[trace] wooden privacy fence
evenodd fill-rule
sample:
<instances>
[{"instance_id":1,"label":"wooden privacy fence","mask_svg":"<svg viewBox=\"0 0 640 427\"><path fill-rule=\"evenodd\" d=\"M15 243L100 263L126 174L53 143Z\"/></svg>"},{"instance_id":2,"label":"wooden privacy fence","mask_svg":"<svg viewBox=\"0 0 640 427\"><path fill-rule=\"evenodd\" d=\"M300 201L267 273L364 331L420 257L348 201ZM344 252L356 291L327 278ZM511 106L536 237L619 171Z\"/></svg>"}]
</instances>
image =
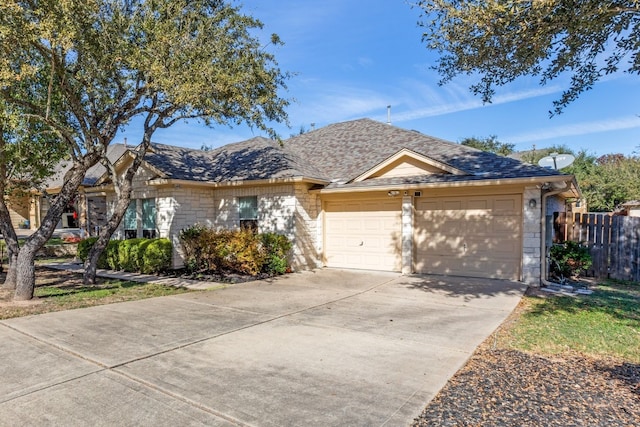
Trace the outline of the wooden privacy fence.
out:
<instances>
[{"instance_id":1,"label":"wooden privacy fence","mask_svg":"<svg viewBox=\"0 0 640 427\"><path fill-rule=\"evenodd\" d=\"M553 214L554 243L561 243L568 240L582 243L590 248L593 264L587 275L599 278L610 278L622 280L640 281L640 217L614 216L598 213L571 213L557 212Z\"/></svg>"}]
</instances>

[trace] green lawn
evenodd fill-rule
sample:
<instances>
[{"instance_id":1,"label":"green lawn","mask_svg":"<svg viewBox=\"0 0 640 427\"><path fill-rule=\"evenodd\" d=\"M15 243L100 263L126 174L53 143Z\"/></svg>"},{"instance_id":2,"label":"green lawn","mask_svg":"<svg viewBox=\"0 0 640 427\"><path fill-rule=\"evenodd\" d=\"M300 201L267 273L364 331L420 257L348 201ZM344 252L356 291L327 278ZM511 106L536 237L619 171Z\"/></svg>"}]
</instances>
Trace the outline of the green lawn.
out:
<instances>
[{"instance_id":1,"label":"green lawn","mask_svg":"<svg viewBox=\"0 0 640 427\"><path fill-rule=\"evenodd\" d=\"M553 295L545 297L524 297L522 304L522 312L519 317L509 329L509 338L510 346L517 349L544 354L555 355L573 352L577 352L594 357L613 357L640 364L640 284L607 281L593 288L594 292L591 296L580 296L574 297Z\"/></svg>"},{"instance_id":2,"label":"green lawn","mask_svg":"<svg viewBox=\"0 0 640 427\"><path fill-rule=\"evenodd\" d=\"M36 286L33 300L27 303L14 303L12 299L14 293L0 289L0 319L10 318L93 306L183 293L191 291L184 288L148 283L143 283L99 278L97 284L89 286L84 285L80 274L63 271L50 270L37 265L36 270ZM4 282L4 273L0 273L0 283Z\"/></svg>"}]
</instances>

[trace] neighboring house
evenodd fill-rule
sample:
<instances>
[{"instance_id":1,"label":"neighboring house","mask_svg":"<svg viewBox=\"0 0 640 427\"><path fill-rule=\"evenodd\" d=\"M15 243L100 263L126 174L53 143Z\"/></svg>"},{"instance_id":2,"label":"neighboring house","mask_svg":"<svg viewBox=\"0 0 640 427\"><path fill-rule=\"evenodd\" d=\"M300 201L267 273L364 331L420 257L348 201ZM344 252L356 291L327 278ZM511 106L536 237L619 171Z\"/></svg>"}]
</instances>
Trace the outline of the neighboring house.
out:
<instances>
[{"instance_id":1,"label":"neighboring house","mask_svg":"<svg viewBox=\"0 0 640 427\"><path fill-rule=\"evenodd\" d=\"M259 137L207 151L153 144L136 176L131 205L115 238L154 236L171 238L175 248L174 267L182 264L179 231L196 223L225 228L256 227L260 231L273 231L287 235L294 243L291 260L295 268L333 267L369 269L416 273L442 274L519 280L539 285L546 223L541 214L549 215L548 205L566 206L564 199L581 197L573 176L542 168L367 119L330 125L286 140L281 143ZM84 225L93 227L92 212L113 206L115 196L107 176L103 176L82 190ZM126 152L116 163L116 171L122 171L132 159Z\"/></svg>"},{"instance_id":2,"label":"neighboring house","mask_svg":"<svg viewBox=\"0 0 640 427\"><path fill-rule=\"evenodd\" d=\"M23 194L18 197L11 197L7 200L13 226L22 229L26 219L29 229L37 229L40 225L49 208L49 197L59 193L64 182L66 172L71 168L71 160L63 160L57 167L55 173L42 185L47 191L43 194L35 190L28 194ZM75 198L67 206L57 225L57 229L63 229L75 230L81 227L88 231L94 232L99 225L104 223L106 212L106 204L98 211L87 211L86 206L88 199L85 195L85 189L92 186L105 174L106 170L101 164L97 164L88 170ZM123 144L112 144L107 151L107 158L113 162L120 158L129 149Z\"/></svg>"},{"instance_id":3,"label":"neighboring house","mask_svg":"<svg viewBox=\"0 0 640 427\"><path fill-rule=\"evenodd\" d=\"M632 200L634 201L629 201L622 204L621 203L621 207L626 214L627 216L634 217L640 217L640 200Z\"/></svg>"}]
</instances>

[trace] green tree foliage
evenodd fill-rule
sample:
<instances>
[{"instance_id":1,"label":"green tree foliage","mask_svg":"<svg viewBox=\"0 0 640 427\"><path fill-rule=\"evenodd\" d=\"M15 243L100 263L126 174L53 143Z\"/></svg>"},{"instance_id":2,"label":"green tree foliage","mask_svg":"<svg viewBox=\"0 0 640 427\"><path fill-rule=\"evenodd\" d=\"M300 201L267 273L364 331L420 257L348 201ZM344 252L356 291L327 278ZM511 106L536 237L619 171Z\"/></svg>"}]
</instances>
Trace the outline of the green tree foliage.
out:
<instances>
[{"instance_id":1,"label":"green tree foliage","mask_svg":"<svg viewBox=\"0 0 640 427\"><path fill-rule=\"evenodd\" d=\"M534 149L527 151L521 153L520 158L524 162L532 164L538 164L539 160L544 157L548 156L552 153L564 154L568 154L575 155L574 151L565 145L555 145L547 147L538 149Z\"/></svg>"},{"instance_id":2,"label":"green tree foliage","mask_svg":"<svg viewBox=\"0 0 640 427\"><path fill-rule=\"evenodd\" d=\"M515 144L508 143L504 143L497 140L497 136L493 135L486 138L480 138L472 137L466 138L460 141L460 144L474 148L484 151L491 152L499 155L506 156L513 153L514 151Z\"/></svg>"},{"instance_id":3,"label":"green tree foliage","mask_svg":"<svg viewBox=\"0 0 640 427\"><path fill-rule=\"evenodd\" d=\"M460 74L476 76L480 79L469 88L485 102L490 102L497 86L501 86L527 75L539 76L542 85L561 76L570 75L570 85L555 103L552 114L558 114L583 92L591 88L602 76L621 70L636 74L640 73L640 4L635 0L602 1L598 0L559 0L555 1L513 0L462 1L440 0L420 0L417 5L425 11L420 25L425 29L423 40L429 49L437 50L441 54L436 67L444 84Z\"/></svg>"},{"instance_id":4,"label":"green tree foliage","mask_svg":"<svg viewBox=\"0 0 640 427\"><path fill-rule=\"evenodd\" d=\"M521 153L521 159L527 163L537 164L538 160L554 152L562 154L571 154L575 156L575 160L572 165L562 169L561 172L574 175L581 189L583 196L587 203L588 210L592 212L610 212L615 210L626 201L640 199L640 158L636 156L626 156L622 154L609 154L598 157L583 150L576 152L565 146L554 146Z\"/></svg>"},{"instance_id":5,"label":"green tree foliage","mask_svg":"<svg viewBox=\"0 0 640 427\"><path fill-rule=\"evenodd\" d=\"M598 212L608 212L616 210L623 202L640 199L640 158L635 156L613 155L599 157L591 167L582 171L574 171L584 196L587 201L589 211Z\"/></svg>"},{"instance_id":6,"label":"green tree foliage","mask_svg":"<svg viewBox=\"0 0 640 427\"><path fill-rule=\"evenodd\" d=\"M260 21L240 13L239 9L222 0L84 0L46 0L35 2L7 0L0 3L0 99L54 132L70 158L71 168L60 191L52 200L41 227L25 243L18 256L17 299L31 299L35 281L33 263L35 253L50 236L64 208L74 196L87 170L99 161L106 161L106 149L120 130L136 117L142 117L144 136L136 158L139 162L155 131L172 125L181 120L199 120L209 125L229 125L246 123L275 135L268 123L286 120L287 100L278 96L289 76L278 68L277 63L257 35L262 26ZM130 188L124 185L113 217L109 220L108 229L118 222L128 203ZM278 36L272 36L269 43L280 44ZM134 175L134 168L127 171L127 176Z\"/></svg>"}]
</instances>

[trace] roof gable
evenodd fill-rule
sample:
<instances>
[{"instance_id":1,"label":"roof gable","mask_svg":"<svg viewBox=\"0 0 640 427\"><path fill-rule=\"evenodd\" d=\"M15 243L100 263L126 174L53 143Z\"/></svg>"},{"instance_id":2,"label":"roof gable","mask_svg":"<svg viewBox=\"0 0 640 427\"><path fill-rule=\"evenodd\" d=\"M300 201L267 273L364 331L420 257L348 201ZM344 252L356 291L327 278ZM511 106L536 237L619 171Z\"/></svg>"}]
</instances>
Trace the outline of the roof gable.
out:
<instances>
[{"instance_id":1,"label":"roof gable","mask_svg":"<svg viewBox=\"0 0 640 427\"><path fill-rule=\"evenodd\" d=\"M127 168L128 169L134 160L134 155L131 150L127 150L115 161L113 161L113 165L116 175L124 175ZM135 173L140 174L142 169L148 171L150 176L157 178L166 178L166 176L163 172L147 162L143 160L138 171ZM93 185L97 186L111 182L111 178L109 172L105 169L103 174L97 179Z\"/></svg>"},{"instance_id":2,"label":"roof gable","mask_svg":"<svg viewBox=\"0 0 640 427\"><path fill-rule=\"evenodd\" d=\"M433 165L445 171L447 167L452 168L449 173L425 175L420 175L422 181L437 182L523 178L537 178L563 175L562 173L523 163L520 161L429 136L416 131L403 129L369 119L360 119L351 121L333 124L296 136L284 141L284 148L310 164L323 173L326 179L332 182L332 186L359 185L367 181L373 171L404 148L420 156L425 165ZM397 181L400 177L389 178ZM409 167L410 173L416 172Z\"/></svg>"},{"instance_id":3,"label":"roof gable","mask_svg":"<svg viewBox=\"0 0 640 427\"><path fill-rule=\"evenodd\" d=\"M467 172L426 156L416 153L408 149L403 148L392 156L381 162L357 177L353 181L358 182L374 178L386 178L438 174L468 175Z\"/></svg>"}]
</instances>

